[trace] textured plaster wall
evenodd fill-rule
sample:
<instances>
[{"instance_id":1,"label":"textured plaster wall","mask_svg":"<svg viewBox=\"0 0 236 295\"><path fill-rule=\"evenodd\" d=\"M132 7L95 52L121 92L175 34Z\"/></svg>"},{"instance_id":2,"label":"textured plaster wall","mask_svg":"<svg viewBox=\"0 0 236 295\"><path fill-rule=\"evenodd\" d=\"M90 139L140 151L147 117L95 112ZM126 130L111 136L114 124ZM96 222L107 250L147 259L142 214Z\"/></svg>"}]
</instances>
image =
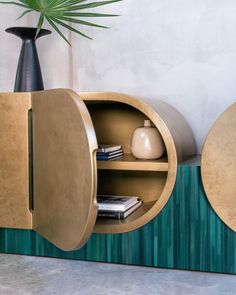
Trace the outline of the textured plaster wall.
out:
<instances>
[{"instance_id":1,"label":"textured plaster wall","mask_svg":"<svg viewBox=\"0 0 236 295\"><path fill-rule=\"evenodd\" d=\"M221 113L236 100L236 0L167 0L163 1L159 0L144 1L138 0L124 0L123 2L102 8L101 11L122 14L119 18L99 19L100 23L111 26L110 30L103 30L83 27L83 31L93 37L93 41L85 40L72 35L72 49L55 35L39 40L38 47L45 83L45 88L62 87L71 87L76 90L83 91L101 91L106 90L123 92L141 97L147 101L153 101L161 99L176 107L185 117L192 127L197 140L199 152L210 127ZM6 9L1 7L0 37L2 42L0 48L0 90L11 90L14 77L15 67L19 50L19 40L2 32L5 27L15 25L16 9ZM35 21L31 18L26 21L34 25Z\"/></svg>"},{"instance_id":2,"label":"textured plaster wall","mask_svg":"<svg viewBox=\"0 0 236 295\"><path fill-rule=\"evenodd\" d=\"M9 91L13 88L15 72L16 65L20 48L20 39L18 43L10 34L5 33L5 29L14 25L15 21L19 14L20 9L10 9L6 6L2 5L0 7L0 90L1 92L5 91ZM19 25L27 25L27 19L19 21Z\"/></svg>"}]
</instances>

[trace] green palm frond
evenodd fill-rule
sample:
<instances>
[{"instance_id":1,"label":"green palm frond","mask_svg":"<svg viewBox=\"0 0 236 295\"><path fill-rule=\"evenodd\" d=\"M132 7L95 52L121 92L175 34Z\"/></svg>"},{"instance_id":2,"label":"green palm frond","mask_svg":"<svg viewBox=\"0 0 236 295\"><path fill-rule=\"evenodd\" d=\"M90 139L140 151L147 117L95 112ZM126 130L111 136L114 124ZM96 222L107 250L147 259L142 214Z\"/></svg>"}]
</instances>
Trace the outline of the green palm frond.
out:
<instances>
[{"instance_id":1,"label":"green palm frond","mask_svg":"<svg viewBox=\"0 0 236 295\"><path fill-rule=\"evenodd\" d=\"M22 17L31 12L35 11L39 13L39 18L37 26L36 38L46 19L53 29L69 44L70 44L68 40L59 28L58 26L63 27L84 37L91 39L90 37L80 31L80 29L77 29L72 26L73 24L77 25L81 25L97 27L102 28L109 28L104 26L94 23L82 20L81 18L94 17L112 17L118 15L112 14L108 14L88 12L84 12L84 10L106 5L121 1L123 0L114 0L98 1L90 2L93 0L20 0L16 1L0 1L0 4L7 4L16 5L21 7L26 10L20 15L18 19Z\"/></svg>"}]
</instances>

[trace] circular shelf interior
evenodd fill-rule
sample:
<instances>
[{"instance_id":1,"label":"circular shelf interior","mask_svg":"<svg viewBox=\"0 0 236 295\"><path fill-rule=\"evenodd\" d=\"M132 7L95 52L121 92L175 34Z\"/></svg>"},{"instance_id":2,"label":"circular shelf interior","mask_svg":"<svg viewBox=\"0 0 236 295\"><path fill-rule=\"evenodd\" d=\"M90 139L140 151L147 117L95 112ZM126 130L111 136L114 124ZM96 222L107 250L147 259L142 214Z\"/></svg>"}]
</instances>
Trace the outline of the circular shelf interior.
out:
<instances>
[{"instance_id":1,"label":"circular shelf interior","mask_svg":"<svg viewBox=\"0 0 236 295\"><path fill-rule=\"evenodd\" d=\"M102 195L133 196L138 196L143 202L141 206L125 219L98 218L95 227L95 232L104 233L115 233L128 232L144 225L156 216L162 209L168 200L172 191L175 180L177 168L177 161L175 147L172 141L169 140L169 132L157 113L150 108L136 100L131 98L123 100L121 97L112 96L112 100L98 97L96 100L96 94L90 98L83 97L93 122L97 138L98 144L117 144L121 145L124 152L124 158L110 161L97 161L98 175L98 187L97 194ZM137 160L131 154L130 145L132 134L136 128L142 126L145 119L150 119L155 127L157 127L161 134L166 147L165 155L161 158L156 160ZM166 138L164 132L167 131Z\"/></svg>"}]
</instances>

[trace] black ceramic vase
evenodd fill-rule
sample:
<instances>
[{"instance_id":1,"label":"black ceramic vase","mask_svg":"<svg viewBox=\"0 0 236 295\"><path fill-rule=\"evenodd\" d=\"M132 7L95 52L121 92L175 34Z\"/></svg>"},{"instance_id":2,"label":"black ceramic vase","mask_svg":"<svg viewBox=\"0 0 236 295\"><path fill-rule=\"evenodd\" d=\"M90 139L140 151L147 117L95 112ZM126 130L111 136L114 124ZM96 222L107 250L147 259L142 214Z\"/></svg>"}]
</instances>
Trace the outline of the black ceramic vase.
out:
<instances>
[{"instance_id":1,"label":"black ceramic vase","mask_svg":"<svg viewBox=\"0 0 236 295\"><path fill-rule=\"evenodd\" d=\"M36 28L24 27L14 27L6 29L6 32L13 34L17 36L22 39L22 45L18 64L15 82L14 91L17 92L29 92L42 90L44 89L43 82L39 60L35 43L36 39L40 37L47 35L51 33L51 31L43 29L42 28L35 40Z\"/></svg>"}]
</instances>

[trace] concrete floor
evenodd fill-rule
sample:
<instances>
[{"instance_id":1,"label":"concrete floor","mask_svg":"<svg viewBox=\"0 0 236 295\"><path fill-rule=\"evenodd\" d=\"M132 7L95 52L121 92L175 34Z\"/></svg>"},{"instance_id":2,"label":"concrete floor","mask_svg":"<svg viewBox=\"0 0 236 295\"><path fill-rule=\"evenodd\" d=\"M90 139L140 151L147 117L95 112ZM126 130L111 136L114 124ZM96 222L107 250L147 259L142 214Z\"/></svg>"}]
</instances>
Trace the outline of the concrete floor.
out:
<instances>
[{"instance_id":1,"label":"concrete floor","mask_svg":"<svg viewBox=\"0 0 236 295\"><path fill-rule=\"evenodd\" d=\"M152 294L159 295L193 295L236 295L236 276L230 275L215 274L161 269L141 267L116 265L59 259L30 257L26 256L0 254L0 295L39 295L49 295L53 294L60 295L115 295L119 294L126 295Z\"/></svg>"}]
</instances>

